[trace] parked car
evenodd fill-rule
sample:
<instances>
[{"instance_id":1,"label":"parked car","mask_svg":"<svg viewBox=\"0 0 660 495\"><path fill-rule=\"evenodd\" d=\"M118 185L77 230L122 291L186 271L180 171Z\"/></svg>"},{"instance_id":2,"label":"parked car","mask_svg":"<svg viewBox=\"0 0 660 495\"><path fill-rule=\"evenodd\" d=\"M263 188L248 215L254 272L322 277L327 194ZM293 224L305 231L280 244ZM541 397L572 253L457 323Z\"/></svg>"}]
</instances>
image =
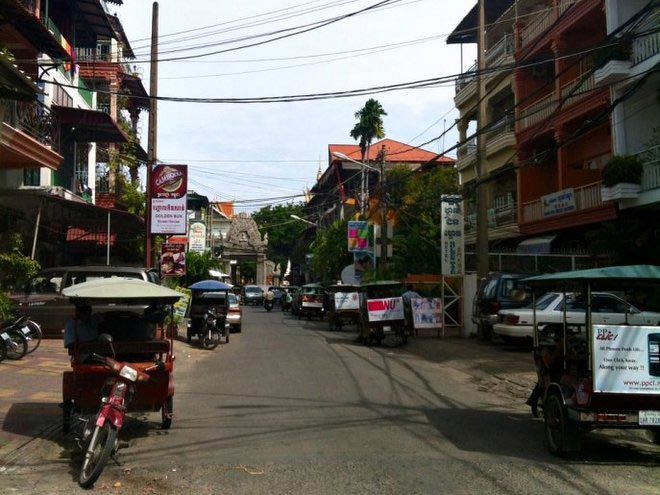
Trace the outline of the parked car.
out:
<instances>
[{"instance_id":1,"label":"parked car","mask_svg":"<svg viewBox=\"0 0 660 495\"><path fill-rule=\"evenodd\" d=\"M235 332L242 332L242 309L240 305L238 297L234 293L229 293L229 307L227 317L227 321L230 326L230 331Z\"/></svg>"},{"instance_id":2,"label":"parked car","mask_svg":"<svg viewBox=\"0 0 660 495\"><path fill-rule=\"evenodd\" d=\"M493 272L479 285L473 304L472 322L477 325L478 335L482 340L488 340L492 337L493 327L498 321L498 314L500 310L513 309L527 306L531 301L531 291L520 281L529 276L528 274L520 274Z\"/></svg>"},{"instance_id":3,"label":"parked car","mask_svg":"<svg viewBox=\"0 0 660 495\"><path fill-rule=\"evenodd\" d=\"M625 304L628 304L628 323L632 325L660 325L660 313L647 311L641 311L614 294L603 292L593 292L592 297L592 323L619 325L625 323ZM531 304L524 308L501 310L499 314L499 322L493 326L494 333L499 335L505 339L516 339L533 338L533 310ZM536 321L541 325L545 323L563 323L564 303L564 293L548 292L536 300ZM566 293L566 317L567 323L578 324L585 324L586 300L582 295L571 293Z\"/></svg>"},{"instance_id":4,"label":"parked car","mask_svg":"<svg viewBox=\"0 0 660 495\"><path fill-rule=\"evenodd\" d=\"M41 271L27 283L24 292L16 292L11 295L15 308L20 315L26 315L41 325L44 336L61 337L67 320L72 316L71 306L67 298L62 295L62 290L67 287L81 283L103 278L118 277L135 278L154 283L161 283L157 273L147 269L138 267L106 266L67 266L49 268ZM108 311L109 308L93 306L93 311L98 312ZM113 310L122 310L113 305Z\"/></svg>"},{"instance_id":5,"label":"parked car","mask_svg":"<svg viewBox=\"0 0 660 495\"><path fill-rule=\"evenodd\" d=\"M262 288L258 286L254 285L246 285L243 290L243 303L246 305L259 305L263 304L264 292Z\"/></svg>"}]
</instances>

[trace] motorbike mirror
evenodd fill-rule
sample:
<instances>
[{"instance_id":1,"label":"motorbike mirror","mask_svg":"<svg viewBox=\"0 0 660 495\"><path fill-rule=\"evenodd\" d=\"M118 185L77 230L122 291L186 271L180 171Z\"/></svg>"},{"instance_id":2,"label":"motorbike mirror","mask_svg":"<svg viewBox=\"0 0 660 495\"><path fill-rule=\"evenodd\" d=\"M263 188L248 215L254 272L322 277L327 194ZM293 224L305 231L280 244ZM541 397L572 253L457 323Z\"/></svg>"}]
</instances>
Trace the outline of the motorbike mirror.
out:
<instances>
[{"instance_id":1,"label":"motorbike mirror","mask_svg":"<svg viewBox=\"0 0 660 495\"><path fill-rule=\"evenodd\" d=\"M112 354L113 357L115 357L115 350L113 344L113 340L112 336L106 333L104 333L99 335L98 340L100 342L108 345Z\"/></svg>"}]
</instances>

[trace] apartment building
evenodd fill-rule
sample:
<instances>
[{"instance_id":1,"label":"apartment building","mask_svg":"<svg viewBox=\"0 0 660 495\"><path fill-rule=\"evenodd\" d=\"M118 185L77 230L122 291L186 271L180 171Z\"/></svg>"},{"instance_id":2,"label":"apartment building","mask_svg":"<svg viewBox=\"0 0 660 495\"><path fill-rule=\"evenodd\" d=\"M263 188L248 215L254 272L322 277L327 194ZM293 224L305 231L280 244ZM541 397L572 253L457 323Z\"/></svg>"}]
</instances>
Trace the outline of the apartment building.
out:
<instances>
[{"instance_id":1,"label":"apartment building","mask_svg":"<svg viewBox=\"0 0 660 495\"><path fill-rule=\"evenodd\" d=\"M479 29L485 29L485 71L484 75L486 92L483 98L486 118L484 122L478 122L479 107L476 71L478 66L476 61L457 79L454 100L459 113L457 124L461 144L458 148L456 165L462 186L467 191L472 190L477 178L476 166L477 156L477 137L473 135L479 129L483 130L480 137L485 141L483 158L486 172L492 179L485 186L488 206L489 240L495 242L519 236L517 199L518 195L518 181L516 143L515 135L513 73L510 68L514 63L514 27L516 20L515 2L511 0L485 1L486 27L479 26L478 5L474 6L457 26L447 40L448 44L479 44ZM465 234L468 247L476 242L476 196L468 193L465 223Z\"/></svg>"}]
</instances>

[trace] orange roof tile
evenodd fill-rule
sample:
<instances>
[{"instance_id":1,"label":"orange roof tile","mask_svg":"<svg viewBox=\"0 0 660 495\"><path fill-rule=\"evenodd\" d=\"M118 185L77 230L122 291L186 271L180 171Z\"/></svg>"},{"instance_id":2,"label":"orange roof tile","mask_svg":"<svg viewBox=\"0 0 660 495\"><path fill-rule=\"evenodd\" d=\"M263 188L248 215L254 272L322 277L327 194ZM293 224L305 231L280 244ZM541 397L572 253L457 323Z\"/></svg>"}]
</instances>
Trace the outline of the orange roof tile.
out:
<instances>
[{"instance_id":1,"label":"orange roof tile","mask_svg":"<svg viewBox=\"0 0 660 495\"><path fill-rule=\"evenodd\" d=\"M377 159L379 151L384 147L386 152L385 161L392 163L425 163L432 160L439 164L452 165L456 160L443 156L438 158L437 154L420 148L411 148L413 146L390 139L384 139L371 145L369 151L369 156L364 158L372 161ZM330 163L339 159L333 155L334 151L344 154L350 158L357 160L361 160L361 151L358 145L353 145L331 144L328 148Z\"/></svg>"}]
</instances>

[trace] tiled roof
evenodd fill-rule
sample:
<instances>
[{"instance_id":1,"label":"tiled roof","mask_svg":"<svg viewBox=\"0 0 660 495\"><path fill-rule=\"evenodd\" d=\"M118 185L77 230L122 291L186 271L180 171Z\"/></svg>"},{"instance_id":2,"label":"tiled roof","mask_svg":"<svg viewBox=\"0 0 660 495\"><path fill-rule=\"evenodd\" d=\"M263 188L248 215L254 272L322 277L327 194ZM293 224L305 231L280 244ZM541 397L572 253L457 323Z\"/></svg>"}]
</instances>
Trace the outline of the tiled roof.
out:
<instances>
[{"instance_id":1,"label":"tiled roof","mask_svg":"<svg viewBox=\"0 0 660 495\"><path fill-rule=\"evenodd\" d=\"M369 156L364 158L372 161L376 160L381 149L385 147L386 154L385 161L392 163L425 163L434 159L437 163L450 165L454 163L453 159L448 157L444 157L437 158L437 154L423 149L414 148L410 145L390 139L385 139L371 144L369 152ZM333 155L334 151L344 154L350 158L361 161L361 151L358 145L343 145L331 144L328 148L330 163L339 159Z\"/></svg>"}]
</instances>

